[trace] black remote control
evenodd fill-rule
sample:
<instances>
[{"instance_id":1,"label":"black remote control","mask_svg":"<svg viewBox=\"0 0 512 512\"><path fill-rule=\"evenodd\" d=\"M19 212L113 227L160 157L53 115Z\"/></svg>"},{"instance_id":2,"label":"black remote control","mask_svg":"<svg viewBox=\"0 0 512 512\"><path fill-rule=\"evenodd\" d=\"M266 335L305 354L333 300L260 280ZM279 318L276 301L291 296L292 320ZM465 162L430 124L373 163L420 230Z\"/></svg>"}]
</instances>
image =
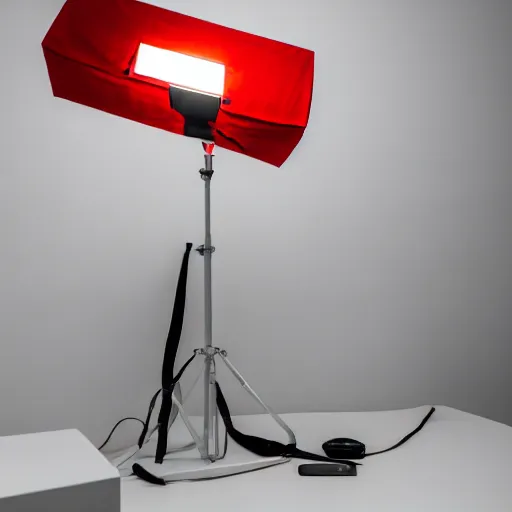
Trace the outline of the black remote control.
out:
<instances>
[{"instance_id":1,"label":"black remote control","mask_svg":"<svg viewBox=\"0 0 512 512\"><path fill-rule=\"evenodd\" d=\"M305 464L299 465L298 470L299 475L304 476L357 476L357 471L356 466L352 466L345 464L315 463L313 464Z\"/></svg>"}]
</instances>

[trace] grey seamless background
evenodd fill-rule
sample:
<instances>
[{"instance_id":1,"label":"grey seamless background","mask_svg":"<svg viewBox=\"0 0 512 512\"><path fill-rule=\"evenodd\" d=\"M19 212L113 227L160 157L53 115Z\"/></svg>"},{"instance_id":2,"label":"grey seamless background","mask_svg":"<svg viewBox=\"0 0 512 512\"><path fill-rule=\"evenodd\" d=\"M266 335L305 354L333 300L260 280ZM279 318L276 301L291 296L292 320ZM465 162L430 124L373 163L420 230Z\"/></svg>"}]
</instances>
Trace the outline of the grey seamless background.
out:
<instances>
[{"instance_id":1,"label":"grey seamless background","mask_svg":"<svg viewBox=\"0 0 512 512\"><path fill-rule=\"evenodd\" d=\"M512 59L512 4L504 0L351 0L224 2L162 0L151 3L316 51L316 74L310 124L301 144L281 170L219 149L213 182L214 290L214 335L255 388L277 411L362 410L403 408L426 404L445 404L512 424L511 384L512 215ZM64 1L60 0L2 0L0 7L0 142L0 258L1 280L0 435L78 426L95 443L99 443L117 419L129 415L143 416L158 379L179 266L186 241L202 243L203 195L197 172L203 161L199 143L52 97L40 42ZM193 255L180 363L202 342L202 259ZM258 410L227 375L220 373L233 413L252 413ZM114 444L123 444L136 435L139 425L123 425ZM200 413L200 394L190 401L190 411Z\"/></svg>"}]
</instances>

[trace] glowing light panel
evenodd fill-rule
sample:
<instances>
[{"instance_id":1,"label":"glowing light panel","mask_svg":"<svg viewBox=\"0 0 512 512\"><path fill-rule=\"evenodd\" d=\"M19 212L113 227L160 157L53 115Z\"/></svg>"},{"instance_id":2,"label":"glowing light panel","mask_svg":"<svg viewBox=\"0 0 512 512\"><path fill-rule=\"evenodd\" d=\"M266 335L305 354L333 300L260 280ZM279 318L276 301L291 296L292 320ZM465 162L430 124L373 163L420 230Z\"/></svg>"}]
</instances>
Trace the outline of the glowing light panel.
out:
<instances>
[{"instance_id":1,"label":"glowing light panel","mask_svg":"<svg viewBox=\"0 0 512 512\"><path fill-rule=\"evenodd\" d=\"M222 64L155 47L142 43L139 47L137 58L134 69L134 73L164 81L170 84L211 94L222 96L224 91L225 66Z\"/></svg>"}]
</instances>

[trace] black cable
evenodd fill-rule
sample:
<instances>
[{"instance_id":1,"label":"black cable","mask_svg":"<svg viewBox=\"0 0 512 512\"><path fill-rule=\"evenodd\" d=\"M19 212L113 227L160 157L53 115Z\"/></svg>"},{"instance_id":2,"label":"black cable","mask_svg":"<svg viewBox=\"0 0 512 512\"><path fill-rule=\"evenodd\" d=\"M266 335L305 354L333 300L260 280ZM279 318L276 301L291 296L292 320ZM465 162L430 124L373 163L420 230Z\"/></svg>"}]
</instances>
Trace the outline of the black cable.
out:
<instances>
[{"instance_id":1,"label":"black cable","mask_svg":"<svg viewBox=\"0 0 512 512\"><path fill-rule=\"evenodd\" d=\"M98 449L98 450L102 450L107 444L110 440L113 434L119 425L125 421L130 420L132 420L140 422L143 426L144 428L145 424L142 420L138 419L140 418L130 417L126 417L117 422L115 426L112 429L106 440L104 442Z\"/></svg>"},{"instance_id":2,"label":"black cable","mask_svg":"<svg viewBox=\"0 0 512 512\"><path fill-rule=\"evenodd\" d=\"M424 426L435 411L433 406L429 412L417 428L403 438L397 443L391 447L383 450L371 453L367 453L364 457L385 453L397 448L403 444L420 431Z\"/></svg>"}]
</instances>

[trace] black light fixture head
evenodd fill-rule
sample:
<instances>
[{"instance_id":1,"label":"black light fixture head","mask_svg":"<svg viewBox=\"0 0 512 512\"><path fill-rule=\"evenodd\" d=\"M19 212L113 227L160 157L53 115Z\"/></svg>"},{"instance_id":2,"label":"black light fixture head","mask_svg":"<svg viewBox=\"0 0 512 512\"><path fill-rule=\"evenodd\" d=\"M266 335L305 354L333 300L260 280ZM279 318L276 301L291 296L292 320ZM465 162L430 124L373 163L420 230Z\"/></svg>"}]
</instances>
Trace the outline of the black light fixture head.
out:
<instances>
[{"instance_id":1,"label":"black light fixture head","mask_svg":"<svg viewBox=\"0 0 512 512\"><path fill-rule=\"evenodd\" d=\"M171 85L169 89L170 101L171 108L175 110L185 118L184 135L204 140L213 141L213 135L212 128L210 124L216 121L221 102L220 96L195 91Z\"/></svg>"}]
</instances>

